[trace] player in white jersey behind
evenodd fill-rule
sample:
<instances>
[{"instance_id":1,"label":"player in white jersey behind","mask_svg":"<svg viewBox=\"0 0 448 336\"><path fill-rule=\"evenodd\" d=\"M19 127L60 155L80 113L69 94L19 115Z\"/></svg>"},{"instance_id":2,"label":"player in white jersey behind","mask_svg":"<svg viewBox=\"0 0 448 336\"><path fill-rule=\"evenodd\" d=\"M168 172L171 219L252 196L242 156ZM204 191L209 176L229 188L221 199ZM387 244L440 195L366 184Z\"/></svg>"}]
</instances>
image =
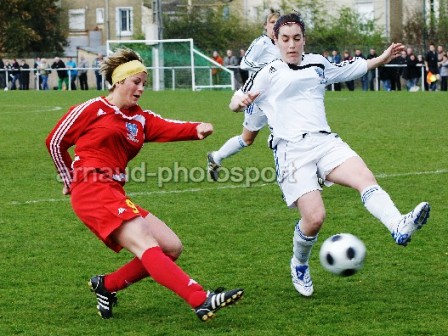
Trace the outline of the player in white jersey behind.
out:
<instances>
[{"instance_id":1,"label":"player in white jersey behind","mask_svg":"<svg viewBox=\"0 0 448 336\"><path fill-rule=\"evenodd\" d=\"M321 193L320 178L328 186L334 183L352 188L359 192L363 203L367 210L387 227L396 243L400 245L407 245L413 234L425 224L429 216L430 206L427 202L422 202L406 215L402 215L396 207L387 192L382 189L365 163L328 125L324 104L325 87L330 84L359 78L368 71L387 63L399 55L404 48L403 44L392 44L378 57L367 60L360 58L338 64L333 64L319 54L304 54L305 36L305 26L299 14L289 14L279 18L274 27L275 41L281 53L281 60L274 61L251 77L241 89L235 92L229 106L232 111L240 111L255 103L265 112L273 137L273 147L278 181L288 207L297 208L301 217L295 227L293 239L293 253L290 266L293 285L298 292L306 297L312 295L314 289L309 270L309 257L325 218L325 209Z\"/></svg>"},{"instance_id":2,"label":"player in white jersey behind","mask_svg":"<svg viewBox=\"0 0 448 336\"><path fill-rule=\"evenodd\" d=\"M250 108L246 109L242 133L229 139L219 150L207 153L208 166L208 170L211 177L214 181L218 181L218 175L222 160L231 156L239 152L253 143L258 133L263 127L267 125L267 119L263 112L254 104ZM273 38L274 38L273 28L275 23L280 16L279 12L272 11L267 17L264 25L265 33L254 40L242 59L240 64L240 68L249 71L249 76L256 72L272 61L280 58L280 54L279 49L275 46Z\"/></svg>"}]
</instances>

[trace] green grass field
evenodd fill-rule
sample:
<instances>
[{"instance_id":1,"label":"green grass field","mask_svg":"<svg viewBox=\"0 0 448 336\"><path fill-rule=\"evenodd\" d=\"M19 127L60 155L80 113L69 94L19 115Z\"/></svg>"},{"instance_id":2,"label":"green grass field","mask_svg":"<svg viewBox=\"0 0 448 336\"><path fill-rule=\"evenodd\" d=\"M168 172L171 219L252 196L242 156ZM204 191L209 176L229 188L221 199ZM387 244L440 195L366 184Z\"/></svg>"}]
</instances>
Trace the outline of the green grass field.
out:
<instances>
[{"instance_id":1,"label":"green grass field","mask_svg":"<svg viewBox=\"0 0 448 336\"><path fill-rule=\"evenodd\" d=\"M243 116L227 110L231 91L197 92L146 92L140 104L163 116L177 119L210 121L215 125L215 134L203 141L146 145L130 167L142 167L153 173L162 173L159 167L172 167L175 163L198 175L169 180L160 174L128 183L126 188L134 201L152 212L170 225L183 241L185 250L178 262L190 275L207 288L242 286L246 291L244 299L234 307L220 311L215 319L207 323L200 322L186 304L170 291L147 279L119 293L119 305L112 320L101 320L97 315L95 297L88 291L87 282L92 275L113 271L132 257L126 252L116 254L108 249L90 233L72 212L69 199L61 194L62 185L56 181L55 169L44 145L45 137L69 106L95 96L98 92L0 92L0 119L1 225L0 244L2 251L0 261L0 335L353 335L448 335L447 305L448 299L447 283L448 241L447 233L448 121L447 115L448 97L447 93L369 92L328 92L326 103L331 127L362 156L402 212L409 212L419 201L428 200L432 205L431 219L406 248L395 245L387 230L365 210L356 191L338 186L326 188L323 193L327 211L327 218L310 262L316 294L307 299L299 296L292 286L289 273L293 228L298 216L283 203L278 186L273 181L228 181L217 183L199 179L206 166L205 158L208 151L219 148L229 137L240 133ZM323 240L337 232L350 232L360 237L366 244L367 256L364 268L353 277L340 278L325 271L319 264L318 252ZM227 168L237 167L262 169L273 166L272 154L266 145L267 131L263 130L252 147L224 162Z\"/></svg>"}]
</instances>

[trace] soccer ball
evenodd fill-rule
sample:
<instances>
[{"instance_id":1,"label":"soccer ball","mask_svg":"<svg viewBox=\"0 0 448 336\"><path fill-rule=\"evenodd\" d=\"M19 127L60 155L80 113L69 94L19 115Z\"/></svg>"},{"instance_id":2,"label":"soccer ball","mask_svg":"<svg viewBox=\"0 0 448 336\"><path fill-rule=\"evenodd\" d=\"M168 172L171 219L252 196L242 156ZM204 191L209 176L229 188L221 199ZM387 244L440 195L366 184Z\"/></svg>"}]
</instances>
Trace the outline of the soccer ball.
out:
<instances>
[{"instance_id":1,"label":"soccer ball","mask_svg":"<svg viewBox=\"0 0 448 336\"><path fill-rule=\"evenodd\" d=\"M323 267L330 272L342 276L350 276L354 274L362 268L366 253L366 248L364 244L360 239L353 235L348 233L339 233L326 239L322 245L320 251L320 261Z\"/></svg>"}]
</instances>

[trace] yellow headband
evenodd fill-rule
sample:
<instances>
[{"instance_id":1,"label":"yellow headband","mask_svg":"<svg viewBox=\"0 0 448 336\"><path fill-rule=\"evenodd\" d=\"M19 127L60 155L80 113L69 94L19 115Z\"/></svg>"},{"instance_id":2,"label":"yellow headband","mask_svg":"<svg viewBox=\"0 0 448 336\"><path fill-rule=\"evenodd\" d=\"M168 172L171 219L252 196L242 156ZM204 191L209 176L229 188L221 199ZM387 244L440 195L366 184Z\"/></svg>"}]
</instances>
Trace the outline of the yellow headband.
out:
<instances>
[{"instance_id":1,"label":"yellow headband","mask_svg":"<svg viewBox=\"0 0 448 336\"><path fill-rule=\"evenodd\" d=\"M133 60L120 65L115 68L112 74L112 85L116 84L116 83L125 79L130 76L134 75L138 73L143 72L147 73L147 71L145 67L141 62L137 60Z\"/></svg>"}]
</instances>

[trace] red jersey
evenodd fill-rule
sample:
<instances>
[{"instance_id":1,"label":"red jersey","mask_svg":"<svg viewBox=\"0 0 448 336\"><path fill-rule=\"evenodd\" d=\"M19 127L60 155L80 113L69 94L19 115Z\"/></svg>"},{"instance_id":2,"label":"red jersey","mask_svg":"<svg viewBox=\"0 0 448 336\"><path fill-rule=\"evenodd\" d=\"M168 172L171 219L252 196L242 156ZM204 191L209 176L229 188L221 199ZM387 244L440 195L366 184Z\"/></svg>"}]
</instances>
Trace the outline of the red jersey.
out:
<instances>
[{"instance_id":1,"label":"red jersey","mask_svg":"<svg viewBox=\"0 0 448 336\"><path fill-rule=\"evenodd\" d=\"M137 155L145 142L166 142L198 139L196 127L200 123L194 122L187 122L165 119L150 111L144 111L137 105L127 109L121 109L107 101L105 97L97 97L81 104L71 107L68 112L64 115L47 137L46 144L58 172L67 188L71 188L73 183L83 180L90 170L100 170L122 184L126 181L125 169L129 161ZM73 161L67 149L74 145L76 146Z\"/></svg>"}]
</instances>

